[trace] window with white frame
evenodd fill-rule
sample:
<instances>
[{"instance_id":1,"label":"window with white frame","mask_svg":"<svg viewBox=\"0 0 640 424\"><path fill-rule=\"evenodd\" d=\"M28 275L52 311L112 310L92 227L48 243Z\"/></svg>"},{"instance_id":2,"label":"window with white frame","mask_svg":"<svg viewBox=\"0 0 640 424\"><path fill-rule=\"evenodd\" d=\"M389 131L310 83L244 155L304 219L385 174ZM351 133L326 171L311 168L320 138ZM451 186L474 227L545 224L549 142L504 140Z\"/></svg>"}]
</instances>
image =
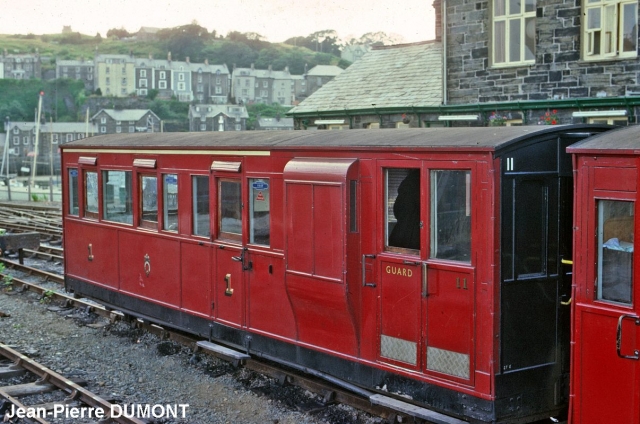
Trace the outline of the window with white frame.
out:
<instances>
[{"instance_id":1,"label":"window with white frame","mask_svg":"<svg viewBox=\"0 0 640 424\"><path fill-rule=\"evenodd\" d=\"M52 144L58 144L59 139L59 135L57 134L52 134Z\"/></svg>"},{"instance_id":2,"label":"window with white frame","mask_svg":"<svg viewBox=\"0 0 640 424\"><path fill-rule=\"evenodd\" d=\"M101 123L104 124L107 122L107 118L104 116L102 117L101 118Z\"/></svg>"},{"instance_id":3,"label":"window with white frame","mask_svg":"<svg viewBox=\"0 0 640 424\"><path fill-rule=\"evenodd\" d=\"M144 70L140 70L140 77L144 77L148 76L146 74L146 70L142 69Z\"/></svg>"},{"instance_id":4,"label":"window with white frame","mask_svg":"<svg viewBox=\"0 0 640 424\"><path fill-rule=\"evenodd\" d=\"M121 133L121 128L122 127L118 126L116 128L116 133Z\"/></svg>"},{"instance_id":5,"label":"window with white frame","mask_svg":"<svg viewBox=\"0 0 640 424\"><path fill-rule=\"evenodd\" d=\"M20 140L19 136L14 136L13 139L13 144L15 145L19 145L20 141Z\"/></svg>"},{"instance_id":6,"label":"window with white frame","mask_svg":"<svg viewBox=\"0 0 640 424\"><path fill-rule=\"evenodd\" d=\"M106 126L101 126L100 128L100 132L102 133L106 133Z\"/></svg>"},{"instance_id":7,"label":"window with white frame","mask_svg":"<svg viewBox=\"0 0 640 424\"><path fill-rule=\"evenodd\" d=\"M23 143L24 145L28 145L30 141L30 137L28 136L24 136L23 139Z\"/></svg>"},{"instance_id":8,"label":"window with white frame","mask_svg":"<svg viewBox=\"0 0 640 424\"><path fill-rule=\"evenodd\" d=\"M73 141L73 135L72 133L68 133L67 135L66 133L66 142L70 142Z\"/></svg>"},{"instance_id":9,"label":"window with white frame","mask_svg":"<svg viewBox=\"0 0 640 424\"><path fill-rule=\"evenodd\" d=\"M166 73L165 71L161 71L159 74L159 78L162 79L166 79Z\"/></svg>"},{"instance_id":10,"label":"window with white frame","mask_svg":"<svg viewBox=\"0 0 640 424\"><path fill-rule=\"evenodd\" d=\"M167 86L166 81L159 81L159 86L158 84L159 89L166 89Z\"/></svg>"},{"instance_id":11,"label":"window with white frame","mask_svg":"<svg viewBox=\"0 0 640 424\"><path fill-rule=\"evenodd\" d=\"M583 3L584 7L583 42L583 60L598 60L608 58L621 58L636 57L638 36L637 30L638 12L638 0L588 0Z\"/></svg>"},{"instance_id":12,"label":"window with white frame","mask_svg":"<svg viewBox=\"0 0 640 424\"><path fill-rule=\"evenodd\" d=\"M221 79L220 77L216 77L215 83L217 84L215 85L220 85L221 83Z\"/></svg>"},{"instance_id":13,"label":"window with white frame","mask_svg":"<svg viewBox=\"0 0 640 424\"><path fill-rule=\"evenodd\" d=\"M134 133L135 131L135 127L133 126L129 126L129 133Z\"/></svg>"},{"instance_id":14,"label":"window with white frame","mask_svg":"<svg viewBox=\"0 0 640 424\"><path fill-rule=\"evenodd\" d=\"M202 131L206 131L206 123L202 123L201 125L200 123L200 130Z\"/></svg>"},{"instance_id":15,"label":"window with white frame","mask_svg":"<svg viewBox=\"0 0 640 424\"><path fill-rule=\"evenodd\" d=\"M140 87L146 88L147 86L147 79L140 79Z\"/></svg>"},{"instance_id":16,"label":"window with white frame","mask_svg":"<svg viewBox=\"0 0 640 424\"><path fill-rule=\"evenodd\" d=\"M15 134L19 134L20 131L18 127L14 127L13 129L13 133Z\"/></svg>"},{"instance_id":17,"label":"window with white frame","mask_svg":"<svg viewBox=\"0 0 640 424\"><path fill-rule=\"evenodd\" d=\"M509 66L535 63L536 0L493 0L493 17L492 66Z\"/></svg>"},{"instance_id":18,"label":"window with white frame","mask_svg":"<svg viewBox=\"0 0 640 424\"><path fill-rule=\"evenodd\" d=\"M185 90L185 84L184 82L180 82L179 84L178 82L178 90L183 91Z\"/></svg>"},{"instance_id":19,"label":"window with white frame","mask_svg":"<svg viewBox=\"0 0 640 424\"><path fill-rule=\"evenodd\" d=\"M215 94L221 94L222 92L222 87L216 86L215 89Z\"/></svg>"}]
</instances>

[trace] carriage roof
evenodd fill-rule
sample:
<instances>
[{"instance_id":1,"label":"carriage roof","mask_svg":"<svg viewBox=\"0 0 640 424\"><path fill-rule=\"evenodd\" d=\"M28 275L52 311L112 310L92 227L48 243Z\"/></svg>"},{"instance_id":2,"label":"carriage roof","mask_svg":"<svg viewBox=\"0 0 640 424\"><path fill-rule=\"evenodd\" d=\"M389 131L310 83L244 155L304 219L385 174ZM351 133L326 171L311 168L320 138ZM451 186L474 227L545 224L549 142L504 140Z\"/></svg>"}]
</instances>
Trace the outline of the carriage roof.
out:
<instances>
[{"instance_id":1,"label":"carriage roof","mask_svg":"<svg viewBox=\"0 0 640 424\"><path fill-rule=\"evenodd\" d=\"M568 153L593 153L604 154L608 153L613 154L627 154L640 155L640 125L631 125L597 135L593 136L573 145L568 148Z\"/></svg>"},{"instance_id":2,"label":"carriage roof","mask_svg":"<svg viewBox=\"0 0 640 424\"><path fill-rule=\"evenodd\" d=\"M68 149L158 149L167 150L214 149L289 150L297 148L308 149L355 150L385 150L390 148L414 150L424 148L447 150L486 151L498 151L525 141L540 138L547 138L561 132L582 132L601 127L590 125L568 125L562 126L471 127L457 128L427 128L392 130L353 130L335 131L329 130L307 131L267 131L189 132L120 134L101 135L71 142L60 146L63 150Z\"/></svg>"}]
</instances>

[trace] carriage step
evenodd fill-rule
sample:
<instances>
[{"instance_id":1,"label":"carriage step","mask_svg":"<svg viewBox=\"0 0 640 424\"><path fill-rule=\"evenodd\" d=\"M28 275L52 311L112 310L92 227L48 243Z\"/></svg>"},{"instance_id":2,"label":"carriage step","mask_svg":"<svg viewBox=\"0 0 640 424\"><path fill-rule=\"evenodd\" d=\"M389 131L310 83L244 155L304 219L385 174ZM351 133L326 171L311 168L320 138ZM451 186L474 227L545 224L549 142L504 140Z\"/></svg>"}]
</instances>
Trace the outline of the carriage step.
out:
<instances>
[{"instance_id":1,"label":"carriage step","mask_svg":"<svg viewBox=\"0 0 640 424\"><path fill-rule=\"evenodd\" d=\"M426 420L431 423L442 424L468 424L467 422L424 408L393 398L378 394L374 394L369 397L371 403L392 409L401 413Z\"/></svg>"},{"instance_id":2,"label":"carriage step","mask_svg":"<svg viewBox=\"0 0 640 424\"><path fill-rule=\"evenodd\" d=\"M198 341L196 344L197 348L201 348L205 350L209 351L222 358L228 361L233 363L236 367L248 359L250 359L250 355L228 348L224 346L213 343L206 341Z\"/></svg>"}]
</instances>

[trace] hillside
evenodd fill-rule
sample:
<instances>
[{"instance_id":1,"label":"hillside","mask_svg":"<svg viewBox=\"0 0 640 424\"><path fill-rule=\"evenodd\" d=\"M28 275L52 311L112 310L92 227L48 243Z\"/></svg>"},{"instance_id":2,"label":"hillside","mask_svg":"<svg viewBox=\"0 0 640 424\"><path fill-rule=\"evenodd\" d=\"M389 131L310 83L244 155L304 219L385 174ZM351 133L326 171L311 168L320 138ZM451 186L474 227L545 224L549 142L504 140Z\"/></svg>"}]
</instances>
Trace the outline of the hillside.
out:
<instances>
[{"instance_id":1,"label":"hillside","mask_svg":"<svg viewBox=\"0 0 640 424\"><path fill-rule=\"evenodd\" d=\"M253 63L257 68L266 69L270 64L274 70L281 70L288 66L291 74L303 74L306 64L309 69L318 64L329 65L337 65L345 68L350 64L333 54L312 51L306 47L271 43L260 40L258 35L232 32L222 39L196 25L187 25L180 27L161 30L154 41L140 41L128 36L120 38L113 36L106 38L75 33L42 35L0 35L0 46L10 54L23 54L39 52L42 57L49 57L51 61L43 63L43 70L55 69L55 60L77 60L81 58L92 59L96 53L105 54L132 54L136 57L145 57L166 58L169 51L173 60L184 61L188 56L191 63L202 63L206 59L212 64L226 64L231 69L234 64L238 67L248 67ZM336 49L325 47L324 51L340 52Z\"/></svg>"}]
</instances>

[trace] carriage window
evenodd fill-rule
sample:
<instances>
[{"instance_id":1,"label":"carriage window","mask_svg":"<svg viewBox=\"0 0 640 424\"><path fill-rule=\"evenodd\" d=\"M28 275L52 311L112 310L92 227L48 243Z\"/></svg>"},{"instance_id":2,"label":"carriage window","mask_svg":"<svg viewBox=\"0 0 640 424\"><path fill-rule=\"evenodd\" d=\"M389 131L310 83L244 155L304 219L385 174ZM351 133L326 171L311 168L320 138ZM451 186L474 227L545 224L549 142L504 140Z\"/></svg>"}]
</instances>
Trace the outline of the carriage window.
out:
<instances>
[{"instance_id":1,"label":"carriage window","mask_svg":"<svg viewBox=\"0 0 640 424\"><path fill-rule=\"evenodd\" d=\"M404 169L386 169L385 174L385 185L386 207L385 211L386 233L386 246L390 248L400 248L420 250L420 169Z\"/></svg>"},{"instance_id":2,"label":"carriage window","mask_svg":"<svg viewBox=\"0 0 640 424\"><path fill-rule=\"evenodd\" d=\"M158 216L157 201L157 176L143 175L140 178L140 187L141 221L140 226L152 229L157 229Z\"/></svg>"},{"instance_id":3,"label":"carriage window","mask_svg":"<svg viewBox=\"0 0 640 424\"><path fill-rule=\"evenodd\" d=\"M237 241L241 241L242 230L241 209L241 185L239 180L225 179L218 179L218 206L219 238L228 239Z\"/></svg>"},{"instance_id":4,"label":"carriage window","mask_svg":"<svg viewBox=\"0 0 640 424\"><path fill-rule=\"evenodd\" d=\"M177 232L178 228L178 180L176 174L163 174L163 229L165 230Z\"/></svg>"},{"instance_id":5,"label":"carriage window","mask_svg":"<svg viewBox=\"0 0 640 424\"><path fill-rule=\"evenodd\" d=\"M210 223L209 200L209 176L193 176L192 181L193 217L193 235L206 237L210 237Z\"/></svg>"},{"instance_id":6,"label":"carriage window","mask_svg":"<svg viewBox=\"0 0 640 424\"><path fill-rule=\"evenodd\" d=\"M85 189L84 208L84 216L90 218L98 219L98 176L97 172L93 171L88 171L84 173L85 184L84 185Z\"/></svg>"},{"instance_id":7,"label":"carriage window","mask_svg":"<svg viewBox=\"0 0 640 424\"><path fill-rule=\"evenodd\" d=\"M270 242L270 212L269 179L250 179L250 196L249 200L250 212L250 243L269 246Z\"/></svg>"},{"instance_id":8,"label":"carriage window","mask_svg":"<svg viewBox=\"0 0 640 424\"><path fill-rule=\"evenodd\" d=\"M69 208L68 213L71 215L79 216L79 208L78 185L78 169L74 168L70 168L68 171L69 180L68 178L69 198Z\"/></svg>"},{"instance_id":9,"label":"carriage window","mask_svg":"<svg viewBox=\"0 0 640 424\"><path fill-rule=\"evenodd\" d=\"M632 292L633 282L632 269L634 245L634 203L625 201L598 200L598 228L597 232L598 244L597 277L597 299L628 304L632 303Z\"/></svg>"},{"instance_id":10,"label":"carriage window","mask_svg":"<svg viewBox=\"0 0 640 424\"><path fill-rule=\"evenodd\" d=\"M131 172L127 171L102 171L103 197L103 219L111 221L130 224L134 223L133 222L131 179Z\"/></svg>"},{"instance_id":11,"label":"carriage window","mask_svg":"<svg viewBox=\"0 0 640 424\"><path fill-rule=\"evenodd\" d=\"M432 170L431 175L431 258L470 262L471 238L470 172L457 170Z\"/></svg>"}]
</instances>

